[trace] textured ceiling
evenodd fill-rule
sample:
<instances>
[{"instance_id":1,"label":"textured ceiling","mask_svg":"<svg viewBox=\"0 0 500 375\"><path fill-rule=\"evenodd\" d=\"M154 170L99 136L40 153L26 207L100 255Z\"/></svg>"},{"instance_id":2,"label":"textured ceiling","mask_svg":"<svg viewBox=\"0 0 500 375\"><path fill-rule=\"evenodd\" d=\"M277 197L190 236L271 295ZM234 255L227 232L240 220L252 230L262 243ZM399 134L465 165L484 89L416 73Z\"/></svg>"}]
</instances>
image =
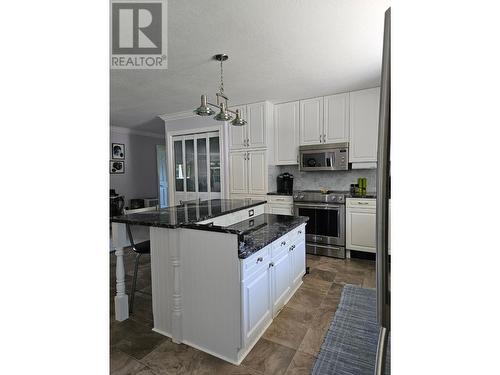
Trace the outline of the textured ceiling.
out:
<instances>
[{"instance_id":1,"label":"textured ceiling","mask_svg":"<svg viewBox=\"0 0 500 375\"><path fill-rule=\"evenodd\" d=\"M155 116L190 110L199 105L199 94L207 93L212 102L219 83L219 65L210 58L217 53L228 53L229 59L224 65L224 87L232 105L267 100L280 102L375 86L379 84L382 47L384 12L390 5L388 1L378 0L216 0L168 0L168 70L111 70L111 125L162 133L162 123Z\"/></svg>"}]
</instances>

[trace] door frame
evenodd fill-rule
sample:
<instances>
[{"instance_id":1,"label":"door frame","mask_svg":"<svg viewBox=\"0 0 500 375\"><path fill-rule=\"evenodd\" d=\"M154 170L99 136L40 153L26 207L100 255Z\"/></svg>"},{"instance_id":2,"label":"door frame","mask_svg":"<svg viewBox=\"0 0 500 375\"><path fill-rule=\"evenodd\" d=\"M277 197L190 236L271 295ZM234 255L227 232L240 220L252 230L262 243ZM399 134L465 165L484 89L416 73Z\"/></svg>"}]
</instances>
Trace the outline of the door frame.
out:
<instances>
[{"instance_id":1,"label":"door frame","mask_svg":"<svg viewBox=\"0 0 500 375\"><path fill-rule=\"evenodd\" d=\"M166 206L168 207L169 203L169 192L168 194L169 186L169 181L167 156L167 152L166 145L164 144L157 144L156 147L156 164L157 180L157 184L158 204L161 209L161 197L160 180L159 169L160 167L158 163L159 161L158 155L159 151L159 147L164 147L165 149L165 162L167 190L167 202Z\"/></svg>"},{"instance_id":2,"label":"door frame","mask_svg":"<svg viewBox=\"0 0 500 375\"><path fill-rule=\"evenodd\" d=\"M167 157L168 189L168 203L175 202L175 174L174 161L173 138L177 136L182 136L194 134L213 132L217 131L219 135L220 160L221 166L221 197L225 200L228 196L229 188L227 187L228 179L224 178L228 175L228 167L229 163L227 162L228 154L228 146L227 142L228 132L228 124L225 122L220 125L211 126L207 127L172 131L166 131Z\"/></svg>"}]
</instances>

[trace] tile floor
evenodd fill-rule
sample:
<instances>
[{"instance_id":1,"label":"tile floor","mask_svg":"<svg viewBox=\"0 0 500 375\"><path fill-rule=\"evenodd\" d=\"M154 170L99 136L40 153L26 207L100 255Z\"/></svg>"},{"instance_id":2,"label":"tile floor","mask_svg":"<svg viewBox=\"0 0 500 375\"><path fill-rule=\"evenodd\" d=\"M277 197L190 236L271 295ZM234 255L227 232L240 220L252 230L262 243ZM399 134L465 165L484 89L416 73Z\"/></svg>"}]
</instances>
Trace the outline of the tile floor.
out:
<instances>
[{"instance_id":1,"label":"tile floor","mask_svg":"<svg viewBox=\"0 0 500 375\"><path fill-rule=\"evenodd\" d=\"M111 253L110 292L110 359L111 375L144 374L240 374L256 375L271 374L309 374L313 365L340 298L343 284L349 283L371 288L375 287L375 261L357 259L343 260L311 255L307 255L307 262L310 267L310 274L305 276L302 285L271 325L240 366L236 366L188 346L174 344L170 339L152 331L153 321L151 305L151 278L149 256L141 256L137 286L140 292L136 294L134 312L128 320L121 322L114 321L113 297L115 292L115 256ZM128 250L125 256L127 291L131 289L134 254Z\"/></svg>"}]
</instances>

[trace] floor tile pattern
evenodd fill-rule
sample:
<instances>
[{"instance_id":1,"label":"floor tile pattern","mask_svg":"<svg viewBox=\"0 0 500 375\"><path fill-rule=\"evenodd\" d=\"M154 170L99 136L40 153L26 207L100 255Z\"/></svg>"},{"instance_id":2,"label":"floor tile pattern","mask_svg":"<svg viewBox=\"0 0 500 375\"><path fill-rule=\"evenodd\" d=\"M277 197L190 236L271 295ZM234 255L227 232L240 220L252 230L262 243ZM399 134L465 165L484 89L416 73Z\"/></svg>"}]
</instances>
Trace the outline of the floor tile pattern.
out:
<instances>
[{"instance_id":1,"label":"floor tile pattern","mask_svg":"<svg viewBox=\"0 0 500 375\"><path fill-rule=\"evenodd\" d=\"M169 338L152 331L153 321L151 299L151 279L150 258L146 255L141 257L140 261L134 312L128 320L121 322L114 321L113 299L115 292L115 256L111 253L110 264L110 370L112 375L122 375L219 374L223 375L310 374L325 334L336 310L344 283L353 284L369 288L375 288L375 261L356 259L343 260L307 254L307 264L310 268L310 273L303 278L303 284L276 318L240 366L236 366L193 348L183 345L174 344ZM131 287L135 257L132 251L126 250L124 258L125 264L127 293Z\"/></svg>"}]
</instances>

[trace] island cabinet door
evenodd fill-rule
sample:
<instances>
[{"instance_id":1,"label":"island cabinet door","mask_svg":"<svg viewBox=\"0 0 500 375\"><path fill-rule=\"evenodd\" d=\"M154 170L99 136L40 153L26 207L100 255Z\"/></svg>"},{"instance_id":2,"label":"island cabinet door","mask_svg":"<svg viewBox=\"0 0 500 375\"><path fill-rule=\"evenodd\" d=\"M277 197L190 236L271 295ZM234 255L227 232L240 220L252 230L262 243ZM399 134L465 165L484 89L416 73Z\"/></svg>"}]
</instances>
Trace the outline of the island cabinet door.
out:
<instances>
[{"instance_id":1,"label":"island cabinet door","mask_svg":"<svg viewBox=\"0 0 500 375\"><path fill-rule=\"evenodd\" d=\"M300 283L301 279L305 272L305 241L303 235L302 238L295 243L293 248L290 252L291 256L292 281L292 285L295 286Z\"/></svg>"},{"instance_id":2,"label":"island cabinet door","mask_svg":"<svg viewBox=\"0 0 500 375\"><path fill-rule=\"evenodd\" d=\"M291 259L289 255L290 252L286 247L285 250L278 256L276 260L273 260L271 271L272 296L273 300L273 317L277 316L280 311L283 307L289 296L291 289Z\"/></svg>"},{"instance_id":3,"label":"island cabinet door","mask_svg":"<svg viewBox=\"0 0 500 375\"><path fill-rule=\"evenodd\" d=\"M265 329L272 319L271 281L271 274L270 267L266 266L255 272L243 281L243 319L244 345L247 345Z\"/></svg>"}]
</instances>

